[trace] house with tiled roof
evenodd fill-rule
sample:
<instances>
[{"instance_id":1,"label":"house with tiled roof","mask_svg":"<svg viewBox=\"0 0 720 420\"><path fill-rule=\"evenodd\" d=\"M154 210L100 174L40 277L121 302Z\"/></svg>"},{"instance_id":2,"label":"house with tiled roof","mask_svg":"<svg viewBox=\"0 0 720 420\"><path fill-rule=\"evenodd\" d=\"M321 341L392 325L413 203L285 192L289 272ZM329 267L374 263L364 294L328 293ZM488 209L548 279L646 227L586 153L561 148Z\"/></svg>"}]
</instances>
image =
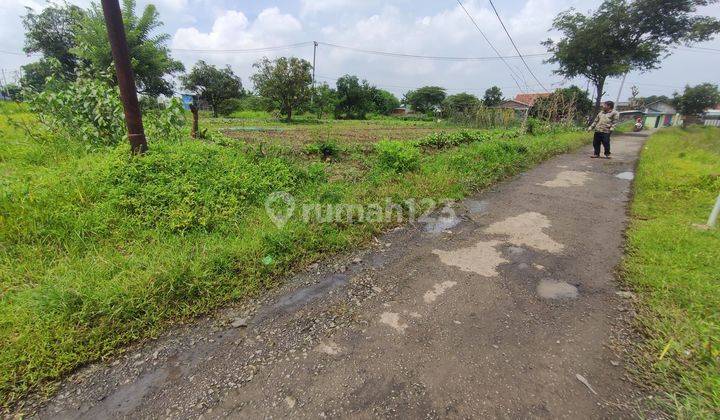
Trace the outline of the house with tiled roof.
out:
<instances>
[{"instance_id":1,"label":"house with tiled roof","mask_svg":"<svg viewBox=\"0 0 720 420\"><path fill-rule=\"evenodd\" d=\"M548 97L552 94L546 92L542 93L520 93L515 96L514 101L526 104L531 108L535 102L539 98L543 98Z\"/></svg>"}]
</instances>

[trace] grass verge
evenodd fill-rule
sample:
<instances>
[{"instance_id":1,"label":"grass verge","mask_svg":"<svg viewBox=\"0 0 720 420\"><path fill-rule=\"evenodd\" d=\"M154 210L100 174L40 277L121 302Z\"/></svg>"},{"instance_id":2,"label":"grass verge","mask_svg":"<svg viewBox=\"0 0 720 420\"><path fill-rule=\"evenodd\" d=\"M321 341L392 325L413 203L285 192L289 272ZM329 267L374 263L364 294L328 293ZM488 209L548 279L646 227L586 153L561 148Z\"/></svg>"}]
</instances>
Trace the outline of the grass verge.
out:
<instances>
[{"instance_id":1,"label":"grass verge","mask_svg":"<svg viewBox=\"0 0 720 420\"><path fill-rule=\"evenodd\" d=\"M663 130L653 135L645 145L637 172L631 224L628 234L628 252L624 261L625 279L638 293L640 300L639 321L647 339L641 344L639 359L643 379L655 384L665 393L663 408L680 418L717 418L720 413L720 229L702 230L692 225L705 223L720 189L720 130L710 127L686 129L675 128Z\"/></svg>"},{"instance_id":2,"label":"grass verge","mask_svg":"<svg viewBox=\"0 0 720 420\"><path fill-rule=\"evenodd\" d=\"M302 157L263 151L238 141L153 141L149 152L141 158L130 158L127 145L90 152L73 140L50 135L30 138L0 115L0 171L4 176L0 185L0 402L7 407L33 391L49 391L56 380L84 363L109 356L130 341L152 337L174 321L193 317L234 299L245 297L274 286L283 276L320 257L364 243L393 222L376 220L365 223L292 219L281 229L274 226L265 211L265 200L274 190L292 193L299 209L303 204L384 203L386 197L399 204L407 199L457 199L588 141L588 134L576 132L506 138L478 135L476 139L448 137L434 140L448 147L441 150L422 145L385 143L380 151L336 153L332 160L320 153Z\"/></svg>"}]
</instances>

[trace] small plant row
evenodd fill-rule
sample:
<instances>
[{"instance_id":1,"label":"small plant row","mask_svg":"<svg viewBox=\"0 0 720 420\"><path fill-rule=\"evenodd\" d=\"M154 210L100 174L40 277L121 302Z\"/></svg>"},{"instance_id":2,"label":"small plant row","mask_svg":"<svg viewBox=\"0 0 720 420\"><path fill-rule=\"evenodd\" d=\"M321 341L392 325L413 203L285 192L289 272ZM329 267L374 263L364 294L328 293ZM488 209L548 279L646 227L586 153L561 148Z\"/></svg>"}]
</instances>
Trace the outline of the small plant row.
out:
<instances>
[{"instance_id":1,"label":"small plant row","mask_svg":"<svg viewBox=\"0 0 720 420\"><path fill-rule=\"evenodd\" d=\"M495 139L507 139L519 137L523 132L519 129L501 129L496 130L465 130L453 132L437 132L426 136L416 141L415 145L422 147L441 149L458 146L464 144Z\"/></svg>"}]
</instances>

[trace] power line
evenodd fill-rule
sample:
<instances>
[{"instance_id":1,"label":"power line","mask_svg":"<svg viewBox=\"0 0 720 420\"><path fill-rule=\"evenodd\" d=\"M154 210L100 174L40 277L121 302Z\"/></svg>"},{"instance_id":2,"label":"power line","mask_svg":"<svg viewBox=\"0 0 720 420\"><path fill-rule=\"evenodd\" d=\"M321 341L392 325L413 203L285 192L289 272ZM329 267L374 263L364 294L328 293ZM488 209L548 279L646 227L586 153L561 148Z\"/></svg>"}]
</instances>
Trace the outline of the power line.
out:
<instances>
[{"instance_id":1,"label":"power line","mask_svg":"<svg viewBox=\"0 0 720 420\"><path fill-rule=\"evenodd\" d=\"M535 81L548 93L548 90L539 80L535 75L525 60L523 56L519 50L516 44L506 27L495 6L492 0L488 0L503 29L522 62Z\"/></svg>"},{"instance_id":2,"label":"power line","mask_svg":"<svg viewBox=\"0 0 720 420\"><path fill-rule=\"evenodd\" d=\"M257 48L241 49L194 49L174 48L170 48L170 50L178 52L191 52L214 53L245 53L266 52L280 50L290 49L305 46L309 46L314 43L311 41L304 42L285 45L262 47Z\"/></svg>"},{"instance_id":3,"label":"power line","mask_svg":"<svg viewBox=\"0 0 720 420\"><path fill-rule=\"evenodd\" d=\"M499 52L481 29L474 19L467 10L460 0L456 0L465 13L482 36L491 48L496 54L503 62L506 66L510 72L511 77L521 92L525 92L524 91L516 79L512 68Z\"/></svg>"},{"instance_id":4,"label":"power line","mask_svg":"<svg viewBox=\"0 0 720 420\"><path fill-rule=\"evenodd\" d=\"M522 58L519 56L490 56L470 57L448 56L438 56L424 55L390 52L371 50L345 46L323 42L318 42L318 44L340 49L344 49L363 53L377 55L394 57L446 61L485 61L501 59L505 59ZM542 53L527 55L534 57L546 56L550 53Z\"/></svg>"}]
</instances>

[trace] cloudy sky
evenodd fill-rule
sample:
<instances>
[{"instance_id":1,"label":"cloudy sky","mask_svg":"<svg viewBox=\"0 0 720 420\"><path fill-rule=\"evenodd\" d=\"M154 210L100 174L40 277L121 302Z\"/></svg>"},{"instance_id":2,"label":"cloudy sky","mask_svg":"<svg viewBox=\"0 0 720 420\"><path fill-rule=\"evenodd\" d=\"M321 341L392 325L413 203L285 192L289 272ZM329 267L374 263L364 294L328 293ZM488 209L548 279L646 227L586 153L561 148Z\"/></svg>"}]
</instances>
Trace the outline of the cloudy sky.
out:
<instances>
[{"instance_id":1,"label":"cloudy sky","mask_svg":"<svg viewBox=\"0 0 720 420\"><path fill-rule=\"evenodd\" d=\"M159 8L164 31L171 35L170 45L174 55L189 67L200 58L218 65L229 64L248 86L253 63L263 56L293 55L312 60L312 44L306 44L286 49L258 52L238 52L216 51L263 48L316 41L359 49L430 56L481 57L493 56L494 52L455 0L283 0L273 1L225 0L137 0L140 7L152 1ZM381 56L320 44L317 54L316 76L318 81L333 84L335 79L344 74L355 74L378 86L400 95L409 89L425 85L441 85L451 93L465 91L480 95L489 85L501 86L506 97L511 97L520 91L504 63L498 60L455 62ZM720 39L697 46L719 51L680 48L665 61L661 69L646 74L630 73L621 98L626 99L633 84L638 87L641 95L670 94L688 84L707 82L720 83ZM555 14L572 7L584 12L596 8L601 0L496 0L495 5L523 55L545 53L539 42L554 35L548 31ZM41 0L0 0L0 64L9 82L15 78L20 66L34 59L21 54L24 41L21 20L27 6L39 10L47 3ZM487 0L465 0L463 4L502 55L515 54ZM541 82L549 89L573 83L585 87L585 80L564 80L552 72L554 66L543 63L544 56L527 57L528 63ZM508 59L509 63L521 79L519 83L525 91L542 91L518 59ZM620 80L610 80L606 89L606 98L615 99L620 85ZM706 14L720 16L720 6L702 10ZM75 4L87 7L89 0L70 0Z\"/></svg>"}]
</instances>

